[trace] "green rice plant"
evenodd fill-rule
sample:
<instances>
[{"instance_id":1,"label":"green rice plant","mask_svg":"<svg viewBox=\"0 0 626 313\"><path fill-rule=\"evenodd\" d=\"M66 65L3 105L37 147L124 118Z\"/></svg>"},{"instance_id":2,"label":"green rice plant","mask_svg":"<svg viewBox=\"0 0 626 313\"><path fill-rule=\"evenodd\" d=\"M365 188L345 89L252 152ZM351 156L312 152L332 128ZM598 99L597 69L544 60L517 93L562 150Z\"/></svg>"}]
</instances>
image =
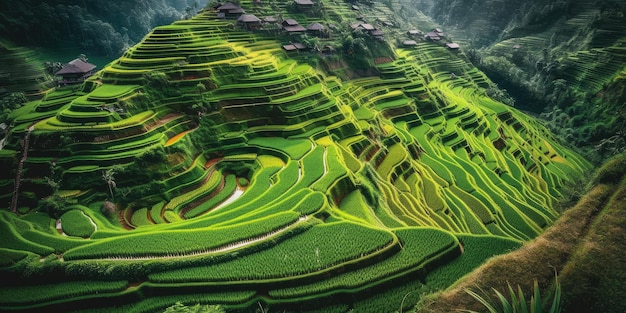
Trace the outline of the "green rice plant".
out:
<instances>
[{"instance_id":1,"label":"green rice plant","mask_svg":"<svg viewBox=\"0 0 626 313\"><path fill-rule=\"evenodd\" d=\"M21 250L17 250L2 248L0 248L0 267L6 267L11 266L26 258L30 256L40 258L33 253Z\"/></svg>"},{"instance_id":2,"label":"green rice plant","mask_svg":"<svg viewBox=\"0 0 626 313\"><path fill-rule=\"evenodd\" d=\"M366 222L371 225L377 225L378 223L377 219L372 209L367 204L363 195L360 191L356 190L345 196L339 206L340 210L353 216L358 218L362 221Z\"/></svg>"},{"instance_id":3,"label":"green rice plant","mask_svg":"<svg viewBox=\"0 0 626 313\"><path fill-rule=\"evenodd\" d=\"M340 161L338 148L333 145L326 147L326 152L325 159L327 169L324 175L317 181L311 186L313 190L325 192L329 190L332 185L339 179L347 174L347 171L344 165Z\"/></svg>"},{"instance_id":4,"label":"green rice plant","mask_svg":"<svg viewBox=\"0 0 626 313\"><path fill-rule=\"evenodd\" d=\"M522 246L521 242L509 238L490 235L480 235L458 234L456 236L464 247L464 253L453 260L431 271L426 277L426 285L430 291L434 291L444 289L456 282L459 278L464 276L483 263L488 259L496 255L506 253Z\"/></svg>"},{"instance_id":5,"label":"green rice plant","mask_svg":"<svg viewBox=\"0 0 626 313\"><path fill-rule=\"evenodd\" d=\"M61 236L57 235L53 235L48 233L43 233L39 231L30 230L22 234L23 238L28 240L34 242L50 247L54 249L56 254L60 254L66 251L79 246L87 244L88 242L82 239L78 239L74 238Z\"/></svg>"},{"instance_id":6,"label":"green rice plant","mask_svg":"<svg viewBox=\"0 0 626 313\"><path fill-rule=\"evenodd\" d=\"M74 236L78 237L87 238L92 235L95 230L95 226L90 218L86 215L80 210L71 210L63 214L60 218L64 233L70 236Z\"/></svg>"},{"instance_id":7,"label":"green rice plant","mask_svg":"<svg viewBox=\"0 0 626 313\"><path fill-rule=\"evenodd\" d=\"M127 288L128 281L65 281L52 284L26 285L16 286L6 286L0 287L0 306L34 305L59 300L77 297L90 296L100 297L107 293L118 292Z\"/></svg>"},{"instance_id":8,"label":"green rice plant","mask_svg":"<svg viewBox=\"0 0 626 313\"><path fill-rule=\"evenodd\" d=\"M318 145L301 159L302 176L296 187L308 187L321 177L323 176L325 171L324 164L324 147Z\"/></svg>"},{"instance_id":9,"label":"green rice plant","mask_svg":"<svg viewBox=\"0 0 626 313\"><path fill-rule=\"evenodd\" d=\"M550 307L545 311L539 286L536 278L534 281L533 290L533 294L530 298L529 303L527 303L524 294L519 284L516 293L509 283L508 288L510 300L498 290L492 289L498 300L494 301L490 298L487 292L482 291L482 295L469 289L465 290L468 294L477 300L491 313L540 313L544 312L549 313L559 313L563 310L560 305L561 292L561 288L557 278L555 276L555 290ZM475 311L467 310L468 313L479 313Z\"/></svg>"},{"instance_id":10,"label":"green rice plant","mask_svg":"<svg viewBox=\"0 0 626 313\"><path fill-rule=\"evenodd\" d=\"M326 197L323 193L319 192L310 193L298 203L296 207L292 210L298 212L303 215L310 215L314 214L322 208L326 203Z\"/></svg>"},{"instance_id":11,"label":"green rice plant","mask_svg":"<svg viewBox=\"0 0 626 313\"><path fill-rule=\"evenodd\" d=\"M173 198L166 204L165 209L171 209L177 211L181 210L181 207L198 199L211 192L218 187L222 180L222 173L218 171L211 172L202 176L203 179L206 175L210 174L210 176L203 181L199 179L196 183L201 185L188 192L182 194Z\"/></svg>"},{"instance_id":12,"label":"green rice plant","mask_svg":"<svg viewBox=\"0 0 626 313\"><path fill-rule=\"evenodd\" d=\"M151 208L149 213L152 220L155 224L159 224L164 223L163 218L162 220L161 213L163 208L165 204L165 201L161 201L161 202L154 204Z\"/></svg>"},{"instance_id":13,"label":"green rice plant","mask_svg":"<svg viewBox=\"0 0 626 313\"><path fill-rule=\"evenodd\" d=\"M350 289L354 290L361 289L375 285L387 280L395 279L424 268L433 262L438 262L449 253L455 253L458 249L458 242L452 234L435 228L419 227L399 228L394 230L402 244L402 250L386 258L372 264L341 273L309 284L272 290L268 293L275 298L294 298L340 290Z\"/></svg>"},{"instance_id":14,"label":"green rice plant","mask_svg":"<svg viewBox=\"0 0 626 313\"><path fill-rule=\"evenodd\" d=\"M149 213L147 208L142 208L133 212L132 216L131 217L131 224L134 226L144 226L153 224L149 221L148 214Z\"/></svg>"},{"instance_id":15,"label":"green rice plant","mask_svg":"<svg viewBox=\"0 0 626 313\"><path fill-rule=\"evenodd\" d=\"M237 179L234 174L230 174L225 177L225 183L223 189L217 194L206 201L193 208L187 212L184 216L187 219L194 218L200 215L209 211L230 197L235 191L237 187Z\"/></svg>"},{"instance_id":16,"label":"green rice plant","mask_svg":"<svg viewBox=\"0 0 626 313\"><path fill-rule=\"evenodd\" d=\"M4 238L0 242L0 248L13 249L23 251L29 251L41 255L48 255L54 253L54 249L50 247L27 240L20 235L16 230L12 222L13 219L16 219L15 215L4 211L0 211L0 238Z\"/></svg>"},{"instance_id":17,"label":"green rice plant","mask_svg":"<svg viewBox=\"0 0 626 313\"><path fill-rule=\"evenodd\" d=\"M310 140L298 139L287 139L280 137L258 137L249 141L249 145L264 147L266 147L283 151L292 159L299 159L303 156L310 151L312 146Z\"/></svg>"},{"instance_id":18,"label":"green rice plant","mask_svg":"<svg viewBox=\"0 0 626 313\"><path fill-rule=\"evenodd\" d=\"M209 229L187 229L165 230L132 234L99 240L90 244L69 250L64 255L65 260L122 258L182 256L200 253L207 253L214 249L255 237L261 236L277 229L284 228L298 220L300 214L293 212L285 212L273 216L235 225Z\"/></svg>"},{"instance_id":19,"label":"green rice plant","mask_svg":"<svg viewBox=\"0 0 626 313\"><path fill-rule=\"evenodd\" d=\"M407 153L405 149L402 144L395 144L389 147L389 152L381 163L376 170L382 178L388 179L390 174L397 165L407 157Z\"/></svg>"},{"instance_id":20,"label":"green rice plant","mask_svg":"<svg viewBox=\"0 0 626 313\"><path fill-rule=\"evenodd\" d=\"M243 258L237 258L230 261L206 266L177 269L148 276L150 280L156 282L224 281L279 279L308 274L339 266L343 263L366 258L388 247L395 242L395 236L389 231L367 227L355 223L345 222L317 224L304 232L263 250L249 255ZM280 266L275 265L280 261Z\"/></svg>"}]
</instances>

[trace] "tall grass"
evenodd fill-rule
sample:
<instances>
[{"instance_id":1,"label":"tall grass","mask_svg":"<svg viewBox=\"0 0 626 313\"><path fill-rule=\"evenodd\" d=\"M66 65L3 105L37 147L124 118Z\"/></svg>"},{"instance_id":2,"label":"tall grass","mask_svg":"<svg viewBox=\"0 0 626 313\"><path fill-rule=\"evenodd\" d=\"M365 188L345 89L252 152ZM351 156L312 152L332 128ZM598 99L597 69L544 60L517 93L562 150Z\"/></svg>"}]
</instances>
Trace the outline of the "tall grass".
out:
<instances>
[{"instance_id":1,"label":"tall grass","mask_svg":"<svg viewBox=\"0 0 626 313\"><path fill-rule=\"evenodd\" d=\"M468 294L480 302L490 313L560 313L562 310L560 303L561 293L561 286L555 276L555 289L552 301L551 306L544 311L544 308L539 286L536 278L534 281L533 294L530 298L529 302L526 301L524 293L518 284L517 294L509 283L508 288L510 300L498 290L491 288L498 299L494 301L487 292L481 290L481 294L469 289L465 290ZM467 310L463 312L474 313L478 313L477 311Z\"/></svg>"}]
</instances>

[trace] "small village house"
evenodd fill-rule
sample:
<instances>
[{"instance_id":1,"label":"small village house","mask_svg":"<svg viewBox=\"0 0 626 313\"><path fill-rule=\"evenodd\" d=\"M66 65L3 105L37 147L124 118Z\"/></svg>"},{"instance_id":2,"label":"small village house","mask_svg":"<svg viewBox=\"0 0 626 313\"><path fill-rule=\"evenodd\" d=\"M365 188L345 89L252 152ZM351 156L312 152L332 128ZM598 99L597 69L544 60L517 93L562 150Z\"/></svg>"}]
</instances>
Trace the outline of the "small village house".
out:
<instances>
[{"instance_id":1,"label":"small village house","mask_svg":"<svg viewBox=\"0 0 626 313\"><path fill-rule=\"evenodd\" d=\"M60 85L75 84L81 83L87 78L94 74L94 71L96 67L95 65L87 62L79 58L78 58L71 61L62 67L63 68L54 74L58 76L62 76L59 82Z\"/></svg>"}]
</instances>

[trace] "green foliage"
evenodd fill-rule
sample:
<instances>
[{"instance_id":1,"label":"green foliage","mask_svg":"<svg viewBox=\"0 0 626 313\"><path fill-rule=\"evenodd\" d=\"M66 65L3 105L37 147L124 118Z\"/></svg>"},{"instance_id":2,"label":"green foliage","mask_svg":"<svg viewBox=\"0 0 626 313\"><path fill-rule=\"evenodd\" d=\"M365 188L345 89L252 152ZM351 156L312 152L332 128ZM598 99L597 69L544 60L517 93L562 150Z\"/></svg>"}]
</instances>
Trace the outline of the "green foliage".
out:
<instances>
[{"instance_id":1,"label":"green foliage","mask_svg":"<svg viewBox=\"0 0 626 313\"><path fill-rule=\"evenodd\" d=\"M0 24L6 26L0 29L1 35L23 45L35 45L51 47L58 47L71 42L77 47L111 56L118 56L134 42L139 42L154 26L166 24L178 20L185 11L185 6L179 3L161 0L152 0L140 3L104 3L90 2L79 5L72 4L56 0L51 0L43 2L27 0L15 5L4 3L0 4L0 10L7 13L0 18ZM46 27L35 27L38 25L46 25ZM28 33L28 36L18 35Z\"/></svg>"},{"instance_id":2,"label":"green foliage","mask_svg":"<svg viewBox=\"0 0 626 313\"><path fill-rule=\"evenodd\" d=\"M561 288L557 278L555 281L555 290L550 307L544 311L543 307L544 307L539 287L537 280L534 281L533 294L530 298L529 303L526 302L524 293L519 285L516 293L509 283L508 287L510 300L499 291L494 289L493 291L497 297L500 305L495 302L483 291L483 295L479 294L474 291L468 289L465 291L487 308L490 313L539 313L543 312L552 313L559 313L563 310L560 305L561 293ZM470 313L478 313L475 311L466 311Z\"/></svg>"},{"instance_id":3,"label":"green foliage","mask_svg":"<svg viewBox=\"0 0 626 313\"><path fill-rule=\"evenodd\" d=\"M181 303L182 302L178 302L172 306L168 307L163 313L225 313L226 311L224 308L218 305L202 305L198 304L193 306L187 306Z\"/></svg>"}]
</instances>

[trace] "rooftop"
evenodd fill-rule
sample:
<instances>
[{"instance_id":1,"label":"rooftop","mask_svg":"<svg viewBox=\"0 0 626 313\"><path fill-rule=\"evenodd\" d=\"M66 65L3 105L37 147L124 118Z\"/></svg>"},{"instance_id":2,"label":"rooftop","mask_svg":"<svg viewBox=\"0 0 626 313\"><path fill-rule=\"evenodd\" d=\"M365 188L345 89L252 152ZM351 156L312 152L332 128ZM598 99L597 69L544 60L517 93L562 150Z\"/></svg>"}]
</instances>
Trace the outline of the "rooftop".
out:
<instances>
[{"instance_id":1,"label":"rooftop","mask_svg":"<svg viewBox=\"0 0 626 313\"><path fill-rule=\"evenodd\" d=\"M316 31L320 31L325 29L325 27L321 24L317 22L314 22L307 26L307 30Z\"/></svg>"},{"instance_id":2,"label":"rooftop","mask_svg":"<svg viewBox=\"0 0 626 313\"><path fill-rule=\"evenodd\" d=\"M86 73L91 71L97 67L95 65L84 61L80 59L74 59L64 66L63 67L62 69L55 73L56 75L71 74L75 74Z\"/></svg>"},{"instance_id":3,"label":"rooftop","mask_svg":"<svg viewBox=\"0 0 626 313\"><path fill-rule=\"evenodd\" d=\"M249 23L260 23L261 21L259 18L252 14L243 14L245 15L241 15L237 20L238 22Z\"/></svg>"}]
</instances>

